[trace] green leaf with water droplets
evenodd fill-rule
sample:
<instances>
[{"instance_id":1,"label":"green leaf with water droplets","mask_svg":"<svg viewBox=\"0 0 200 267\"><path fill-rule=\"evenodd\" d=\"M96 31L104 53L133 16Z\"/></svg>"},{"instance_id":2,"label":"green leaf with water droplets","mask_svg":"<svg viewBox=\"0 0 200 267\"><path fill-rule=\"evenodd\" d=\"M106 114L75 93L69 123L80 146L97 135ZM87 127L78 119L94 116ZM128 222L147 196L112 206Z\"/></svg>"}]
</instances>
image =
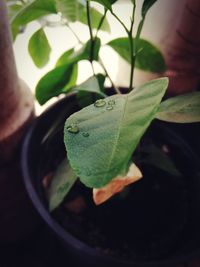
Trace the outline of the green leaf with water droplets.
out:
<instances>
[{"instance_id":1,"label":"green leaf with water droplets","mask_svg":"<svg viewBox=\"0 0 200 267\"><path fill-rule=\"evenodd\" d=\"M187 94L178 96L177 96L164 101L161 104L157 114L156 113L156 118L160 119L161 120L169 122L182 123L187 123L200 122L200 92L195 92Z\"/></svg>"},{"instance_id":2,"label":"green leaf with water droplets","mask_svg":"<svg viewBox=\"0 0 200 267\"><path fill-rule=\"evenodd\" d=\"M102 100L105 104L93 104L70 116L65 123L64 136L64 140L71 166L74 170L79 169L80 171L79 176L81 181L88 187L97 188L104 186L119 174L123 175L127 170L132 154L140 140L154 118L159 107L162 98L168 85L168 78L162 78L147 83L135 89L128 94L124 95L115 95ZM79 132L75 134L68 131L68 127L74 124L78 126ZM89 133L88 138L82 135L83 131ZM113 109L107 109L112 105Z\"/></svg>"},{"instance_id":3,"label":"green leaf with water droplets","mask_svg":"<svg viewBox=\"0 0 200 267\"><path fill-rule=\"evenodd\" d=\"M54 174L52 178L52 181L50 186L49 197L49 210L52 211L61 204L61 203L74 184L77 179L77 176L72 169L67 159L65 159L58 167Z\"/></svg>"}]
</instances>

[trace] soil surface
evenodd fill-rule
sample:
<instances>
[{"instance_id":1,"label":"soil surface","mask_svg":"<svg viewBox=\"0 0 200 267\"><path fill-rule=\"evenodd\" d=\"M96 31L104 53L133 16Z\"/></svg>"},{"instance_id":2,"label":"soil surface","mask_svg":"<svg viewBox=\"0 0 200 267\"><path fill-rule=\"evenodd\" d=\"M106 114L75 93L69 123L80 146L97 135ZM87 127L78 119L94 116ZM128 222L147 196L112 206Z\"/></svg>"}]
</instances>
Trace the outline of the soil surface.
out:
<instances>
[{"instance_id":1,"label":"soil surface","mask_svg":"<svg viewBox=\"0 0 200 267\"><path fill-rule=\"evenodd\" d=\"M103 204L96 206L92 200L92 190L77 182L73 189L68 195L62 205L53 212L53 215L62 226L76 237L106 254L124 259L155 259L165 257L169 255L175 251L177 246L180 246L187 234L185 230L188 223L189 209L191 198L188 186L188 177L182 175L179 171L179 162L174 161L175 175L173 170L167 171L161 167L154 164L141 162L141 154L148 153L146 149L151 142L147 139L140 147L137 152L134 160L143 172L143 178L120 193L116 195L110 200ZM168 154L172 159L177 157L173 153L173 149L165 144L156 144L161 153ZM155 155L155 149L151 153Z\"/></svg>"}]
</instances>

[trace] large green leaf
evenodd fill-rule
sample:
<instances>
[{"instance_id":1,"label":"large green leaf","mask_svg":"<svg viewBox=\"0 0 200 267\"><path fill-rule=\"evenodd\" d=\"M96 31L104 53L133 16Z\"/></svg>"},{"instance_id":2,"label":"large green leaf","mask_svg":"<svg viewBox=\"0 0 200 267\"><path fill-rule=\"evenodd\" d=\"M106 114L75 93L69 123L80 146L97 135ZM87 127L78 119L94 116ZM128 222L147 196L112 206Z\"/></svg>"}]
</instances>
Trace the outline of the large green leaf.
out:
<instances>
[{"instance_id":1,"label":"large green leaf","mask_svg":"<svg viewBox=\"0 0 200 267\"><path fill-rule=\"evenodd\" d=\"M75 82L73 85L71 80L75 81L77 76L77 67L73 64L69 65L68 64L57 67L49 72L44 76L41 78L36 87L36 98L41 105L45 103L51 98L65 92L73 86L75 86Z\"/></svg>"},{"instance_id":2,"label":"large green leaf","mask_svg":"<svg viewBox=\"0 0 200 267\"><path fill-rule=\"evenodd\" d=\"M138 52L136 58L135 66L139 69L146 71L157 72L161 72L165 71L166 68L164 59L160 51L154 45L147 41L143 39L138 39L137 44L137 50ZM114 39L107 44L108 45L114 49L118 54L128 62L131 63L129 40L129 39L125 37L123 38Z\"/></svg>"},{"instance_id":3,"label":"large green leaf","mask_svg":"<svg viewBox=\"0 0 200 267\"><path fill-rule=\"evenodd\" d=\"M20 28L30 22L48 14L57 13L55 6L54 0L34 0L23 7L16 15L11 21L11 25L13 34L13 38L15 38L17 34L20 30Z\"/></svg>"},{"instance_id":4,"label":"large green leaf","mask_svg":"<svg viewBox=\"0 0 200 267\"><path fill-rule=\"evenodd\" d=\"M77 177L70 166L66 158L58 167L52 178L49 195L49 210L51 211L53 210L60 205L63 200L77 179Z\"/></svg>"},{"instance_id":5,"label":"large green leaf","mask_svg":"<svg viewBox=\"0 0 200 267\"><path fill-rule=\"evenodd\" d=\"M157 0L144 0L142 7L142 9L141 13L143 17L145 17L147 12L148 12L148 11Z\"/></svg>"},{"instance_id":6,"label":"large green leaf","mask_svg":"<svg viewBox=\"0 0 200 267\"><path fill-rule=\"evenodd\" d=\"M34 62L37 67L41 68L47 64L49 60L49 56L51 51L51 47L50 46L47 38L45 33L43 29L41 28L33 34L29 41L28 49L31 56Z\"/></svg>"},{"instance_id":7,"label":"large green leaf","mask_svg":"<svg viewBox=\"0 0 200 267\"><path fill-rule=\"evenodd\" d=\"M174 97L162 102L159 109L157 115L156 113L156 118L165 121L179 123L186 123L199 122L200 120L200 92L195 92L191 93Z\"/></svg>"},{"instance_id":8,"label":"large green leaf","mask_svg":"<svg viewBox=\"0 0 200 267\"><path fill-rule=\"evenodd\" d=\"M128 94L124 95L115 95L95 103L70 116L65 123L64 136L64 140L71 166L86 186L96 188L102 187L111 181L115 177L120 174L124 174L127 170L132 154L144 133L154 118L162 98L166 90L168 83L168 78L162 78L147 83L135 89Z\"/></svg>"}]
</instances>

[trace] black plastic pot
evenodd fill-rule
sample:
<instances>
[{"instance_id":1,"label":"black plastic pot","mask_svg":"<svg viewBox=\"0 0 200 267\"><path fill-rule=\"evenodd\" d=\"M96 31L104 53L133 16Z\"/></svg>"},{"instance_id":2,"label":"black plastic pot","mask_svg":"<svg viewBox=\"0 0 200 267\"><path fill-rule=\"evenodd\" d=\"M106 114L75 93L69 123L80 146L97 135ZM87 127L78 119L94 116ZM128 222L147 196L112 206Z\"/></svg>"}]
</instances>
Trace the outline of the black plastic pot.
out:
<instances>
[{"instance_id":1,"label":"black plastic pot","mask_svg":"<svg viewBox=\"0 0 200 267\"><path fill-rule=\"evenodd\" d=\"M199 171L199 158L192 150L188 144L180 137L163 124L159 124L155 123L155 129L159 130L158 139L168 135L168 142L178 151L178 155L183 158L183 163L185 170L191 177L191 182L188 183L190 188L191 201L192 205L189 209L189 229L184 240L185 243L181 245L165 258L156 260L136 261L121 260L106 255L84 243L65 230L51 215L48 210L42 183L42 179L53 167L52 165L56 157L64 157L65 151L63 141L63 126L64 122L68 116L79 109L76 103L76 98L74 94L59 101L51 107L39 117L34 122L28 133L24 142L22 154L22 164L24 180L28 193L36 209L47 224L61 241L64 247L73 257L75 261L80 263L80 266L107 266L124 267L128 266L137 267L164 267L177 266L177 264L184 264L200 252L200 233L199 229L200 221L200 178L196 175Z\"/></svg>"}]
</instances>

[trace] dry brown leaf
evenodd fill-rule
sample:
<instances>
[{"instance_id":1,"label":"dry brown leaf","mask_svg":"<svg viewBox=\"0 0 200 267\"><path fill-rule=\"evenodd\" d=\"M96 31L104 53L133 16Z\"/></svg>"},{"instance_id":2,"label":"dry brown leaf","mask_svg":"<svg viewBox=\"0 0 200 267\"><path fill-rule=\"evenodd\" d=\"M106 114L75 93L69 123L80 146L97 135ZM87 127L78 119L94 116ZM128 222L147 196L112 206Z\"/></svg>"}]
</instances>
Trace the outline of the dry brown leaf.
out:
<instances>
[{"instance_id":1,"label":"dry brown leaf","mask_svg":"<svg viewBox=\"0 0 200 267\"><path fill-rule=\"evenodd\" d=\"M94 188L93 191L93 199L96 205L102 204L104 202L117 193L121 192L124 188L126 186L137 181L142 178L142 174L138 167L133 163L130 166L128 173L124 177L120 176L115 177L117 178L112 179L110 183L105 186L101 188Z\"/></svg>"}]
</instances>

